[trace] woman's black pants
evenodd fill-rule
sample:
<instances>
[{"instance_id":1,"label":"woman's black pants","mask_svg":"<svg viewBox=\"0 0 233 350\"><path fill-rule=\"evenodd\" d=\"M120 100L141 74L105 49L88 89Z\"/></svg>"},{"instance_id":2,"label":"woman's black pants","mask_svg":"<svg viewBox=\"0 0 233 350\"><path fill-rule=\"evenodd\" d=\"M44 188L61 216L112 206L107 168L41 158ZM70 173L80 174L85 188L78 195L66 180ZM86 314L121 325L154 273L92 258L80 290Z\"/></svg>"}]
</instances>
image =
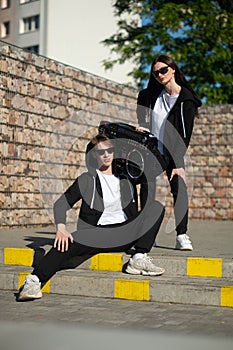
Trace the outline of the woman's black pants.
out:
<instances>
[{"instance_id":1,"label":"woman's black pants","mask_svg":"<svg viewBox=\"0 0 233 350\"><path fill-rule=\"evenodd\" d=\"M167 177L170 185L171 192L173 196L174 215L175 217L176 229L177 235L183 234L187 232L188 218L188 198L187 187L183 179L179 176L175 175L170 182L171 171L172 173L172 167L168 166L166 170ZM156 190L156 178L154 181L146 182L141 184L140 193L140 200L142 209L148 202L153 201L155 196Z\"/></svg>"}]
</instances>

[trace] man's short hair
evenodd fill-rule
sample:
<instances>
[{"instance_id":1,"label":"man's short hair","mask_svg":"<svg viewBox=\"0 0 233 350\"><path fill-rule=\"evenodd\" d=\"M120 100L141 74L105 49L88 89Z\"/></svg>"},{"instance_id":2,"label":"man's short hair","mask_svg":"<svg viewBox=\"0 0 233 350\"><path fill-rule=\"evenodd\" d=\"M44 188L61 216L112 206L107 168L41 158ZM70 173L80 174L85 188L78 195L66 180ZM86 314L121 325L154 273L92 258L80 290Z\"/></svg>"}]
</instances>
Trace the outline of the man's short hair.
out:
<instances>
[{"instance_id":1,"label":"man's short hair","mask_svg":"<svg viewBox=\"0 0 233 350\"><path fill-rule=\"evenodd\" d=\"M90 142L92 146L93 149L98 143L103 142L109 141L109 144L110 142L112 146L112 142L106 135L102 134L98 134L92 138Z\"/></svg>"}]
</instances>

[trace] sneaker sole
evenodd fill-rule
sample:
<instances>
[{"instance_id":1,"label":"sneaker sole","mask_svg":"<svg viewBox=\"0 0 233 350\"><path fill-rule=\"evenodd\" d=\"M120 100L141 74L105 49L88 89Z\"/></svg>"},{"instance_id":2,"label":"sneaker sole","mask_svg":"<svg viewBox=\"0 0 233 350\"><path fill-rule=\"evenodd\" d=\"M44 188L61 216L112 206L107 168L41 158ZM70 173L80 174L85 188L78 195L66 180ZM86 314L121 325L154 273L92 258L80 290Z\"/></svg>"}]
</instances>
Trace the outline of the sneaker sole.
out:
<instances>
[{"instance_id":1,"label":"sneaker sole","mask_svg":"<svg viewBox=\"0 0 233 350\"><path fill-rule=\"evenodd\" d=\"M191 251L194 249L191 247L177 247L174 249L178 250L187 251Z\"/></svg>"},{"instance_id":2,"label":"sneaker sole","mask_svg":"<svg viewBox=\"0 0 233 350\"><path fill-rule=\"evenodd\" d=\"M23 295L19 295L18 297L18 301L20 301L33 300L42 298L42 293L39 293L35 295L29 295L27 294Z\"/></svg>"},{"instance_id":3,"label":"sneaker sole","mask_svg":"<svg viewBox=\"0 0 233 350\"><path fill-rule=\"evenodd\" d=\"M152 276L157 276L162 275L165 271L164 269L159 272L154 272L150 271L140 270L134 269L130 267L127 267L125 271L129 274L135 275Z\"/></svg>"}]
</instances>

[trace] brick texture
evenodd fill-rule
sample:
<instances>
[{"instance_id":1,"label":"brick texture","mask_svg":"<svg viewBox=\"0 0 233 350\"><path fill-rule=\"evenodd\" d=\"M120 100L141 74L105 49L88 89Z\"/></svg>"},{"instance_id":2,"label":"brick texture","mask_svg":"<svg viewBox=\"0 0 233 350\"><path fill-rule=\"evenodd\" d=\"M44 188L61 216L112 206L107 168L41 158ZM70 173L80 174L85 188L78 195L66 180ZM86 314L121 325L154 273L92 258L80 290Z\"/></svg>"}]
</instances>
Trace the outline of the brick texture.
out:
<instances>
[{"instance_id":1,"label":"brick texture","mask_svg":"<svg viewBox=\"0 0 233 350\"><path fill-rule=\"evenodd\" d=\"M55 61L29 53L1 42L0 47L0 106L1 110L0 131L0 158L1 162L0 185L0 228L9 227L24 227L48 225L53 223L52 207L54 201L85 168L84 152L88 140L96 133L100 120L121 121L131 124L136 124L136 106L137 90L90 74ZM233 168L232 133L233 105L224 106L202 106L196 121L191 143L186 159L190 200L190 217L194 219L233 219L233 189L232 176ZM172 202L166 178L162 174L158 179L158 197L166 206L166 217L172 216ZM69 221L74 222L77 216L78 206L69 212Z\"/></svg>"}]
</instances>

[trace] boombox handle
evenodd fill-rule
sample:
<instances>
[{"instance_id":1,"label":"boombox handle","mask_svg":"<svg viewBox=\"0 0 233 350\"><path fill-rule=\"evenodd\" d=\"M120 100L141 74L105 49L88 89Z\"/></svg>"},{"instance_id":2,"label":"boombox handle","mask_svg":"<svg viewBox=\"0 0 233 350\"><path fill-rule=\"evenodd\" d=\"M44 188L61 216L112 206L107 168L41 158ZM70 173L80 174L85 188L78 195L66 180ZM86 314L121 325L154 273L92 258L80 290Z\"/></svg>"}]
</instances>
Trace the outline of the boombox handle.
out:
<instances>
[{"instance_id":1,"label":"boombox handle","mask_svg":"<svg viewBox=\"0 0 233 350\"><path fill-rule=\"evenodd\" d=\"M136 127L132 125L126 123L120 122L115 123L119 126L123 127L123 128L131 130L136 131ZM99 125L99 127L106 125L110 123L109 121L101 121ZM142 131L141 133L145 134L149 135L153 135L150 132L146 131ZM138 132L140 133L141 132L137 131Z\"/></svg>"}]
</instances>

